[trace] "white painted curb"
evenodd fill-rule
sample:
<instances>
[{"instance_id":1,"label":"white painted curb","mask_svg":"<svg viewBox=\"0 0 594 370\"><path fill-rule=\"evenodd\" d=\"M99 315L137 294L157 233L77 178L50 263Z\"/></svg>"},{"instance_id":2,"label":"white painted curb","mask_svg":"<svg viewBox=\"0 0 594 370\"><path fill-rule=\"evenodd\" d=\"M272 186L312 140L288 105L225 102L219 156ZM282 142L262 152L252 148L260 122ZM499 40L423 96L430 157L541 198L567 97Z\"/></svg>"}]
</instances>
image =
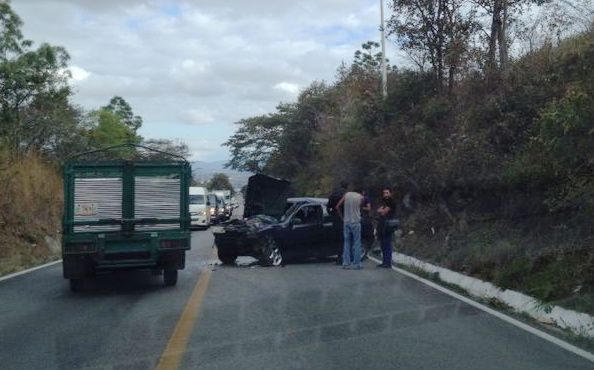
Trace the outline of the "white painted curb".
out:
<instances>
[{"instance_id":1,"label":"white painted curb","mask_svg":"<svg viewBox=\"0 0 594 370\"><path fill-rule=\"evenodd\" d=\"M445 268L439 267L403 254L394 253L393 258L394 262L417 268L429 273L439 273L439 279L447 283L454 284L463 288L472 296L484 299L496 299L504 303L517 312L524 313L541 322L551 323L561 328L570 330L574 333L592 338L594 338L594 317L587 314L574 311L556 306L549 306L547 310L544 305L536 299L519 292L511 290L504 290L492 284Z\"/></svg>"},{"instance_id":2,"label":"white painted curb","mask_svg":"<svg viewBox=\"0 0 594 370\"><path fill-rule=\"evenodd\" d=\"M3 281L22 275L47 267L57 264L62 262L62 259L59 260L47 263L43 265L38 266L25 270L14 273L1 277L0 278L0 282Z\"/></svg>"}]
</instances>

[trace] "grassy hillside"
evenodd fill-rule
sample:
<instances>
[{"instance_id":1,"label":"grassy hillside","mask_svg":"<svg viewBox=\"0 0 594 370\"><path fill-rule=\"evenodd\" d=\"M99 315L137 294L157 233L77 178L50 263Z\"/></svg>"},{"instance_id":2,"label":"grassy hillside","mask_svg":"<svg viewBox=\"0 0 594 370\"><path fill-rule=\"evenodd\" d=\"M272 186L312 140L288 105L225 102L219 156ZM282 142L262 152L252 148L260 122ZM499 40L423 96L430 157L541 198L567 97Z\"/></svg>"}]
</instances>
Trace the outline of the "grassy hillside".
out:
<instances>
[{"instance_id":1,"label":"grassy hillside","mask_svg":"<svg viewBox=\"0 0 594 370\"><path fill-rule=\"evenodd\" d=\"M465 81L460 88L460 97L455 105L451 106L444 120L451 122L450 134L440 135L444 141L463 136L469 147L460 146L437 159L446 173L437 191L426 191L416 196L416 205L410 209L402 208L406 219L405 234L398 247L401 251L492 282L503 288L520 290L543 301L594 314L594 184L594 34L588 33L565 40L557 47L548 46L515 62L502 81L500 89L489 91L482 82Z\"/></svg>"},{"instance_id":2,"label":"grassy hillside","mask_svg":"<svg viewBox=\"0 0 594 370\"><path fill-rule=\"evenodd\" d=\"M4 153L0 153L0 275L16 271L58 258L59 254L59 248L62 205L62 188L61 179L56 168L44 162L43 159L34 154L27 155L12 164ZM47 238L52 238L54 242Z\"/></svg>"}]
</instances>

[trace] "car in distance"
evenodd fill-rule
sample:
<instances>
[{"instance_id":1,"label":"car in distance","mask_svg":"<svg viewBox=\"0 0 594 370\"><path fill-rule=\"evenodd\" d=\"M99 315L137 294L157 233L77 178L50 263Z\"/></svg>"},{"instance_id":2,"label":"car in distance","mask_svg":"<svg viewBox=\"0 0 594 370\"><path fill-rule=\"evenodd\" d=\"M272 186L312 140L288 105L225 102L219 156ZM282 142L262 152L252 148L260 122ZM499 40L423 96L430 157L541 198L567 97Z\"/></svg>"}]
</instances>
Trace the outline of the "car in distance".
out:
<instances>
[{"instance_id":1,"label":"car in distance","mask_svg":"<svg viewBox=\"0 0 594 370\"><path fill-rule=\"evenodd\" d=\"M223 205L221 214L222 214L221 220L224 221L229 220L231 217L233 212L233 208L231 204L231 198L230 196L231 194L229 190L214 190L215 195L222 200Z\"/></svg>"},{"instance_id":2,"label":"car in distance","mask_svg":"<svg viewBox=\"0 0 594 370\"><path fill-rule=\"evenodd\" d=\"M189 187L189 206L191 222L191 227L204 228L208 228L210 225L210 220L211 216L209 208L208 210L209 204L206 188L202 187Z\"/></svg>"},{"instance_id":3,"label":"car in distance","mask_svg":"<svg viewBox=\"0 0 594 370\"><path fill-rule=\"evenodd\" d=\"M211 225L217 223L218 206L217 202L217 198L215 194L213 193L207 193L207 199L208 201L207 206L208 212L210 216L210 223Z\"/></svg>"},{"instance_id":4,"label":"car in distance","mask_svg":"<svg viewBox=\"0 0 594 370\"><path fill-rule=\"evenodd\" d=\"M225 202L223 197L217 194L214 195L216 195L217 205L217 219L219 223L223 222L228 220L227 211L225 206Z\"/></svg>"}]
</instances>

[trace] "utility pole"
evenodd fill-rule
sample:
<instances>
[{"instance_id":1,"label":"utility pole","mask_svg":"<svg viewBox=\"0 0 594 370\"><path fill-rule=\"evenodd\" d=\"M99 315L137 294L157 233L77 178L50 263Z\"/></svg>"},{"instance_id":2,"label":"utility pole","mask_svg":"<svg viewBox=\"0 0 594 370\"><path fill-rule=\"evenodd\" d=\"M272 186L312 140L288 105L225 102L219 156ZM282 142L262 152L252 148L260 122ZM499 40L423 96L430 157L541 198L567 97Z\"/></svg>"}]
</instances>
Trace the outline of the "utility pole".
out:
<instances>
[{"instance_id":1,"label":"utility pole","mask_svg":"<svg viewBox=\"0 0 594 370\"><path fill-rule=\"evenodd\" d=\"M381 67L382 79L382 94L384 99L388 98L387 97L387 67L386 63L385 42L385 37L384 14L384 0L380 0L381 18L381 28L380 26L381 33L381 37L382 59Z\"/></svg>"}]
</instances>

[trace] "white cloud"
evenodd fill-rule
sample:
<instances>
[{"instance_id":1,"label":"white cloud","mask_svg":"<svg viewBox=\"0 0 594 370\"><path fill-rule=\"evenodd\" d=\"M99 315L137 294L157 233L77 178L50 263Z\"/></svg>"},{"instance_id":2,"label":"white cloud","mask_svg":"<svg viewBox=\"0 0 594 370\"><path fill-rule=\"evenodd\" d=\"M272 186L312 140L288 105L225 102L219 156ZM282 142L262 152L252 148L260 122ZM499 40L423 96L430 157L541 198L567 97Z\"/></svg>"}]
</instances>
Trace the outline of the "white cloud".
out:
<instances>
[{"instance_id":1,"label":"white cloud","mask_svg":"<svg viewBox=\"0 0 594 370\"><path fill-rule=\"evenodd\" d=\"M296 84L286 82L282 82L277 84L274 86L275 89L283 91L293 95L297 95L299 91L299 86Z\"/></svg>"},{"instance_id":2,"label":"white cloud","mask_svg":"<svg viewBox=\"0 0 594 370\"><path fill-rule=\"evenodd\" d=\"M215 122L215 118L210 114L204 110L194 109L190 109L183 112L181 116L182 121L189 124L196 125L201 125L210 124Z\"/></svg>"},{"instance_id":3,"label":"white cloud","mask_svg":"<svg viewBox=\"0 0 594 370\"><path fill-rule=\"evenodd\" d=\"M86 80L91 74L83 68L73 65L68 68L70 72L71 76L71 78L74 82L78 82Z\"/></svg>"},{"instance_id":4,"label":"white cloud","mask_svg":"<svg viewBox=\"0 0 594 370\"><path fill-rule=\"evenodd\" d=\"M88 109L95 109L106 104L113 95L123 96L145 121L140 133L147 137L166 136L173 131L192 147L205 147L196 143L196 138L208 135L207 140L212 146L213 160L228 156L220 146L232 132L232 123L249 116L271 112L279 102L294 100L300 89L315 80L332 80L341 61L348 61L363 42L371 39L378 40L379 5L376 0L303 0L296 2L268 0L197 0L114 0L92 1L66 0L21 0L10 3L24 21L24 35L38 44L44 42L64 46L71 56L71 80L74 86L74 102ZM394 47L388 57L395 62Z\"/></svg>"}]
</instances>

